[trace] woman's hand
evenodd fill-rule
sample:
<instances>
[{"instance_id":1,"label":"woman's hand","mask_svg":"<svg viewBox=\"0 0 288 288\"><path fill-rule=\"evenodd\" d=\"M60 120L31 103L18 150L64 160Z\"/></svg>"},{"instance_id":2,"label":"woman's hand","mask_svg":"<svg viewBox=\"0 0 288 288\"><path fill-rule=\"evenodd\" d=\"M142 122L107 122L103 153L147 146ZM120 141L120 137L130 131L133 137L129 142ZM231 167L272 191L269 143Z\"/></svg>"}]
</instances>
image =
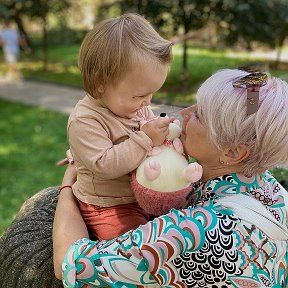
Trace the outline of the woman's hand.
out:
<instances>
[{"instance_id":1,"label":"woman's hand","mask_svg":"<svg viewBox=\"0 0 288 288\"><path fill-rule=\"evenodd\" d=\"M69 164L67 167L62 180L62 187L65 186L73 186L77 179L77 173L76 166L72 164Z\"/></svg>"}]
</instances>

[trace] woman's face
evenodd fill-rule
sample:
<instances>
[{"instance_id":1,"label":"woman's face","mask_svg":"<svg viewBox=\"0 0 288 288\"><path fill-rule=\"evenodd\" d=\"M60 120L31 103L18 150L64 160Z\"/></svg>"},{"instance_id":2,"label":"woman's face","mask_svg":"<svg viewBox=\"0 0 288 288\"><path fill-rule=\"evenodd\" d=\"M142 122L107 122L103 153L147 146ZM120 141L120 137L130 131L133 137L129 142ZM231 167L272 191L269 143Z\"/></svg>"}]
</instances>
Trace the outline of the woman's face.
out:
<instances>
[{"instance_id":1,"label":"woman's face","mask_svg":"<svg viewBox=\"0 0 288 288\"><path fill-rule=\"evenodd\" d=\"M208 133L208 129L204 126L202 121L199 118L197 110L197 105L193 105L193 106L183 109L180 113L183 118L182 132L181 136L181 140L184 146L184 150L186 154L196 159L201 165L206 165L213 166L219 164L219 159L220 151L209 139Z\"/></svg>"}]
</instances>

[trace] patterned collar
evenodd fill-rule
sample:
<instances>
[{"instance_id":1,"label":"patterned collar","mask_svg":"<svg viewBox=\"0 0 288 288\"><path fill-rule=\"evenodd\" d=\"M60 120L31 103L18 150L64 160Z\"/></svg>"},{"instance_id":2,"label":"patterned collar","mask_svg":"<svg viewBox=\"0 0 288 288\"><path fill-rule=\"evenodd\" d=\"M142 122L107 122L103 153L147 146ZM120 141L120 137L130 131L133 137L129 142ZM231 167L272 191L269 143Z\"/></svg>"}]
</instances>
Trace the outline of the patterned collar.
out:
<instances>
[{"instance_id":1,"label":"patterned collar","mask_svg":"<svg viewBox=\"0 0 288 288\"><path fill-rule=\"evenodd\" d=\"M265 183L264 179L266 174L257 175L252 177L247 177L242 174L232 173L232 174L220 176L208 181L204 183L200 181L194 184L193 190L191 192L187 197L189 205L193 203L206 201L206 200L215 198L224 197L228 195L236 194L241 193L250 194L251 191L254 191L262 187Z\"/></svg>"}]
</instances>

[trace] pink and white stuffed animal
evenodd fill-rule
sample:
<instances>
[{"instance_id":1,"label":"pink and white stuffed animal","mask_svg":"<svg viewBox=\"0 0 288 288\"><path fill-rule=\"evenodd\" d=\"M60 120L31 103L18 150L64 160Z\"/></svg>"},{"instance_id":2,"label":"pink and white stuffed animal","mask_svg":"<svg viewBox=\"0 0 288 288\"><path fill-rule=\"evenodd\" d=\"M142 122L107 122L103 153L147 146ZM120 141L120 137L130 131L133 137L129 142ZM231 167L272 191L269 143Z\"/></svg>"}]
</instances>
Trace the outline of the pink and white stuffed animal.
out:
<instances>
[{"instance_id":1,"label":"pink and white stuffed animal","mask_svg":"<svg viewBox=\"0 0 288 288\"><path fill-rule=\"evenodd\" d=\"M192 189L192 182L198 181L202 176L202 166L197 163L193 163L189 164L187 160L183 155L183 146L179 138L181 133L180 122L179 120L174 120L169 126L169 134L164 142L161 146L154 147L148 156L132 174L131 184L137 201L142 209L148 213L156 216L166 214L173 208L179 209L183 207L186 201L186 197Z\"/></svg>"}]
</instances>

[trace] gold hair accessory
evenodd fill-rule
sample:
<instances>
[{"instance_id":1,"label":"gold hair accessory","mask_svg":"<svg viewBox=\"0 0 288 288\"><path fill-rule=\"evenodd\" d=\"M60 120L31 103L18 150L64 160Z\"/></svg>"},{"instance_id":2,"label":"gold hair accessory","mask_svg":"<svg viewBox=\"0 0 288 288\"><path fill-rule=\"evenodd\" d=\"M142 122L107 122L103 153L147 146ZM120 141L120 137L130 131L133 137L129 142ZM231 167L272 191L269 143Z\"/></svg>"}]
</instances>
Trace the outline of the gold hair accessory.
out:
<instances>
[{"instance_id":1,"label":"gold hair accessory","mask_svg":"<svg viewBox=\"0 0 288 288\"><path fill-rule=\"evenodd\" d=\"M267 84L268 80L268 74L263 72L256 72L249 74L233 82L233 87L236 88L242 88L247 89L247 116L254 114L258 109L259 97L259 93L260 87L261 87Z\"/></svg>"}]
</instances>

